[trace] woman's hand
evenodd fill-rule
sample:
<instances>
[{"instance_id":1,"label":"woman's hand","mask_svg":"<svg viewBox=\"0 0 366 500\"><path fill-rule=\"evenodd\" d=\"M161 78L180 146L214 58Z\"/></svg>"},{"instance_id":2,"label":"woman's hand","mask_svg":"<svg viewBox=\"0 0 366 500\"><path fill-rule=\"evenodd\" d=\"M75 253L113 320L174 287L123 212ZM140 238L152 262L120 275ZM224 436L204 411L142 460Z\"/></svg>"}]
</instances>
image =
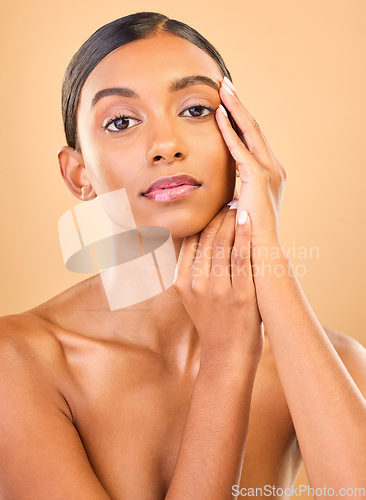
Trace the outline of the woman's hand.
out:
<instances>
[{"instance_id":1,"label":"woman's hand","mask_svg":"<svg viewBox=\"0 0 366 500\"><path fill-rule=\"evenodd\" d=\"M243 224L235 226L236 211L225 205L202 232L185 238L180 253L173 285L177 291L200 336L201 348L201 360L213 356L218 360L225 360L225 355L247 355L252 359L259 361L263 348L263 335L251 270L250 249L251 227L250 218Z\"/></svg>"},{"instance_id":2,"label":"woman's hand","mask_svg":"<svg viewBox=\"0 0 366 500\"><path fill-rule=\"evenodd\" d=\"M224 79L221 83L220 92L220 97L225 107L231 115L237 126L238 134L234 130L229 120L220 107L216 113L216 120L229 150L236 162L242 183L239 195L237 218L242 210L246 209L251 218L252 244L253 248L267 246L275 242L279 242L279 220L282 195L287 176L287 171L273 153L259 126L240 101L234 88L228 79Z\"/></svg>"}]
</instances>

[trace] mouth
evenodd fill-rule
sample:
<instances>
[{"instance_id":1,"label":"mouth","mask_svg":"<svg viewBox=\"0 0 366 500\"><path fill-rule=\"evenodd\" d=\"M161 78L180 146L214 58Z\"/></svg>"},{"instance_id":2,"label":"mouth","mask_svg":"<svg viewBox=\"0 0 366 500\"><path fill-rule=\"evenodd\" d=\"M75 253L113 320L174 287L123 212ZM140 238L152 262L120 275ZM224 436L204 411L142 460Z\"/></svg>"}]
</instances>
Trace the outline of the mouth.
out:
<instances>
[{"instance_id":1,"label":"mouth","mask_svg":"<svg viewBox=\"0 0 366 500\"><path fill-rule=\"evenodd\" d=\"M202 185L193 177L187 174L186 174L169 177L162 177L153 182L147 191L141 194L145 197L157 201L167 202L177 200L190 194Z\"/></svg>"}]
</instances>

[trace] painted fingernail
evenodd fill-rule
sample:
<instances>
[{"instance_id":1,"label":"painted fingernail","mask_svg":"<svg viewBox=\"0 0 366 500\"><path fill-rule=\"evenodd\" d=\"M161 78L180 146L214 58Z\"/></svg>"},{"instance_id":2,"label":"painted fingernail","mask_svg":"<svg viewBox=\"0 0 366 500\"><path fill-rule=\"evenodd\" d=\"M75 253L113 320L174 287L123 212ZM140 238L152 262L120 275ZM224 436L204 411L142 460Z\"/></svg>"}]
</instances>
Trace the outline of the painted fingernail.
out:
<instances>
[{"instance_id":1,"label":"painted fingernail","mask_svg":"<svg viewBox=\"0 0 366 500\"><path fill-rule=\"evenodd\" d=\"M246 210L242 210L239 215L238 222L239 225L243 225L245 224L247 220L248 214Z\"/></svg>"},{"instance_id":2,"label":"painted fingernail","mask_svg":"<svg viewBox=\"0 0 366 500\"><path fill-rule=\"evenodd\" d=\"M227 117L228 115L223 105L221 105L220 103L219 108L223 114Z\"/></svg>"},{"instance_id":3,"label":"painted fingernail","mask_svg":"<svg viewBox=\"0 0 366 500\"><path fill-rule=\"evenodd\" d=\"M224 88L226 92L227 92L233 96L234 96L234 94L232 90L230 88L225 82L224 80L222 83L222 88Z\"/></svg>"},{"instance_id":4,"label":"painted fingernail","mask_svg":"<svg viewBox=\"0 0 366 500\"><path fill-rule=\"evenodd\" d=\"M230 205L230 206L229 210L233 209L237 209L238 205L238 200L233 200L226 205Z\"/></svg>"},{"instance_id":5,"label":"painted fingernail","mask_svg":"<svg viewBox=\"0 0 366 500\"><path fill-rule=\"evenodd\" d=\"M235 93L236 91L236 90L230 79L228 77L224 76L224 80L230 89L232 89Z\"/></svg>"}]
</instances>

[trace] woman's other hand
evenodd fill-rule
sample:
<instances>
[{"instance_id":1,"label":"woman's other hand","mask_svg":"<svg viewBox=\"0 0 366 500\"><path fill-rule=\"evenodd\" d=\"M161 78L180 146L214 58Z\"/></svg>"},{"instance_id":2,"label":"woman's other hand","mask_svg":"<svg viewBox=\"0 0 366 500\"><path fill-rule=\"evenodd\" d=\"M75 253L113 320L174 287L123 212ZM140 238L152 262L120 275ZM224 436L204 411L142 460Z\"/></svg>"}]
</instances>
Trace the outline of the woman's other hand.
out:
<instances>
[{"instance_id":1,"label":"woman's other hand","mask_svg":"<svg viewBox=\"0 0 366 500\"><path fill-rule=\"evenodd\" d=\"M251 218L252 248L267 246L279 242L279 225L280 209L283 191L287 176L287 172L285 168L273 153L259 126L240 101L231 81L226 78L221 82L220 97L225 107L231 115L237 126L238 134L234 130L221 104L216 113L217 122L223 137L231 154L236 161L242 184L239 195L237 218L242 210L247 210Z\"/></svg>"},{"instance_id":2,"label":"woman's other hand","mask_svg":"<svg viewBox=\"0 0 366 500\"><path fill-rule=\"evenodd\" d=\"M236 211L225 205L202 232L185 238L180 253L173 285L177 291L200 336L201 350L201 364L204 359L213 357L218 361L244 355L258 362L263 350L264 341L260 315L258 309L251 268L251 222L248 215L245 223L235 226Z\"/></svg>"}]
</instances>

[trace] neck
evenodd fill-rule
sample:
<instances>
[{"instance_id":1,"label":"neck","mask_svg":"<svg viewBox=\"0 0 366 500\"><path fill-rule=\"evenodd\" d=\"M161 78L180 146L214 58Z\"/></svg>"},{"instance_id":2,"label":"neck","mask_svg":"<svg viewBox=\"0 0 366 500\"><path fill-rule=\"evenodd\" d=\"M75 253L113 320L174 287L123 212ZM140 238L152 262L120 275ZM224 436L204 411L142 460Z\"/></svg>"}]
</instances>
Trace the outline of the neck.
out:
<instances>
[{"instance_id":1,"label":"neck","mask_svg":"<svg viewBox=\"0 0 366 500\"><path fill-rule=\"evenodd\" d=\"M98 296L104 295L108 297L109 309L107 324L110 333L115 339L116 335L124 340L150 350L170 363L174 364L182 371L189 369L189 365L198 358L200 345L197 331L180 298L171 283L179 253L184 239L170 237L170 246L165 254L170 263L164 267L164 252L157 256L160 274L166 277L165 282L169 285L164 289L160 288L162 281L157 274L151 254L145 254L145 258L136 259L124 265L111 267L102 272L98 281ZM118 305L125 298L130 299L135 296L135 303L121 307L110 307L111 301ZM118 248L113 248L114 255L118 252ZM146 300L137 300L147 296ZM126 278L126 268L129 272Z\"/></svg>"}]
</instances>

